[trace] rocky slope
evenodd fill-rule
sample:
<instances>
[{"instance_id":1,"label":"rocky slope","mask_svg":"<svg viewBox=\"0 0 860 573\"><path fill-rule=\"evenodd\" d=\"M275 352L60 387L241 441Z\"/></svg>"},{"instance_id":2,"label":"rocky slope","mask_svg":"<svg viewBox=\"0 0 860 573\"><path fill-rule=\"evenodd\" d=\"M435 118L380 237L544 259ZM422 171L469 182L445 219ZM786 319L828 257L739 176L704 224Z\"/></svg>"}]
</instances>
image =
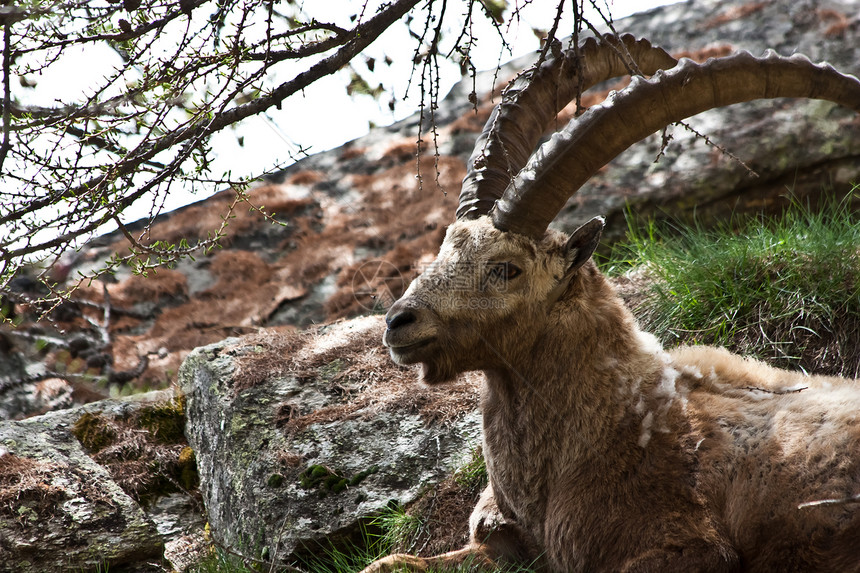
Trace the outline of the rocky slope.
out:
<instances>
[{"instance_id":1,"label":"rocky slope","mask_svg":"<svg viewBox=\"0 0 860 573\"><path fill-rule=\"evenodd\" d=\"M453 213L465 163L474 140L493 104L492 74L479 77L480 99L476 110L468 101L469 81L454 88L438 112L439 158L428 150L416 158L417 116L384 128L335 150L311 156L250 191L250 199L283 224L274 225L243 204L232 215L223 248L145 277L120 274L105 284L83 285L74 296L80 301L53 311L54 323L31 324L25 308L19 312L24 322L17 330L0 329L0 415L24 415L92 399L94 388L81 377L56 377L45 383L51 373L110 375L117 386L133 378L136 388L171 385L183 358L195 347L266 328L293 328L381 310L402 292L410 279L432 258ZM638 215L696 216L704 223L739 211L780 209L788 203L787 195L816 198L824 189L842 193L860 178L860 119L846 110L818 101L775 100L739 105L699 115L687 123L744 162L746 166L680 126L670 129L671 144L660 156L660 133L630 148L572 198L554 225L567 229L600 213L608 218L607 242L623 234L625 206ZM860 3L856 0L733 2L699 0L675 4L619 21L615 29L646 37L677 55L702 59L744 48L758 54L771 47L784 54L801 52L848 72L860 73ZM147 229L150 237L172 242L201 237L219 225L235 195L226 191L162 217ZM121 235L109 235L91 243L70 270L87 270L126 246ZM505 79L528 64L529 58L506 65L499 77ZM23 396L39 396L33 405L3 406ZM599 96L616 85L596 89Z\"/></svg>"}]
</instances>

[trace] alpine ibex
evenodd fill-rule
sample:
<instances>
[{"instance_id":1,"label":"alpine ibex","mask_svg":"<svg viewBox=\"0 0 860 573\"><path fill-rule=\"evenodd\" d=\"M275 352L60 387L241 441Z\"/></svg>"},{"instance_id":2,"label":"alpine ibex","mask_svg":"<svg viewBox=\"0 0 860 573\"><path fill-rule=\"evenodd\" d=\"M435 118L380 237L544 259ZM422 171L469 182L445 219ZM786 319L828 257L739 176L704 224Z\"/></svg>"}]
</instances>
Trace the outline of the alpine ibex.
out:
<instances>
[{"instance_id":1,"label":"alpine ibex","mask_svg":"<svg viewBox=\"0 0 860 573\"><path fill-rule=\"evenodd\" d=\"M744 52L702 63L675 60L662 50L628 36L586 41L575 54L568 51L518 79L507 91L478 140L463 184L456 221L449 228L436 260L389 310L383 342L399 364L421 364L424 383L441 384L463 371L480 370L487 376L482 391L484 450L490 481L470 520L471 543L464 549L432 558L392 555L370 566L367 571L419 570L471 560L488 570L503 562L533 563L542 570L564 573L579 571L860 571L860 503L860 446L860 386L854 381L782 371L717 348L692 347L666 352L652 335L643 332L591 258L602 233L603 221L596 218L567 236L546 228L569 197L601 167L632 144L667 125L704 110L758 98L797 97L825 99L860 111L860 81L800 56L782 57L770 52L759 58ZM543 130L577 91L635 70L631 85L584 112L532 155Z\"/></svg>"}]
</instances>

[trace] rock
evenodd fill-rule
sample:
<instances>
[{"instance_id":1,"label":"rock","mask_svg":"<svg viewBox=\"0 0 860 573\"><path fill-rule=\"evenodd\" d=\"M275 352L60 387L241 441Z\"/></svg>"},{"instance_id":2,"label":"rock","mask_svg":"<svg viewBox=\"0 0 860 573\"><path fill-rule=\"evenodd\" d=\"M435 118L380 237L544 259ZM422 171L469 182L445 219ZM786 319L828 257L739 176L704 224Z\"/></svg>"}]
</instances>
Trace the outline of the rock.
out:
<instances>
[{"instance_id":1,"label":"rock","mask_svg":"<svg viewBox=\"0 0 860 573\"><path fill-rule=\"evenodd\" d=\"M113 482L106 470L90 459L68 430L68 426L49 416L0 425L0 443L4 449L0 462L0 479L4 488L0 500L0 545L3 555L1 568L5 571L26 572L91 570L106 564L122 564L160 556L163 543L154 526L137 503Z\"/></svg>"},{"instance_id":2,"label":"rock","mask_svg":"<svg viewBox=\"0 0 860 573\"><path fill-rule=\"evenodd\" d=\"M66 380L58 378L48 378L36 381L29 381L26 377L22 377L5 386L0 386L0 420L20 419L25 417L70 407L74 405L73 388Z\"/></svg>"},{"instance_id":3,"label":"rock","mask_svg":"<svg viewBox=\"0 0 860 573\"><path fill-rule=\"evenodd\" d=\"M202 532L203 522L200 506L186 490L179 492L157 479L170 474L183 448L189 451L182 435L183 421L181 403L171 392L161 391L122 400L106 400L19 421L0 422L0 571L20 572L67 571L87 571L124 565L128 571L154 571L162 569L147 563L161 563L164 542Z\"/></svg>"},{"instance_id":4,"label":"rock","mask_svg":"<svg viewBox=\"0 0 860 573\"><path fill-rule=\"evenodd\" d=\"M234 338L194 350L180 369L180 382L187 401L187 437L197 456L203 494L213 538L233 550L257 558L282 561L316 544L357 533L361 519L378 513L393 502L408 505L451 473L479 443L480 421L477 406L477 377L473 376L440 390L417 385L415 371L394 365L380 344L383 322L380 316L369 316L299 333L266 332L241 339Z\"/></svg>"},{"instance_id":5,"label":"rock","mask_svg":"<svg viewBox=\"0 0 860 573\"><path fill-rule=\"evenodd\" d=\"M164 552L165 560L170 563L174 571L182 573L196 566L210 554L212 547L203 532L197 532L178 537L166 542Z\"/></svg>"}]
</instances>

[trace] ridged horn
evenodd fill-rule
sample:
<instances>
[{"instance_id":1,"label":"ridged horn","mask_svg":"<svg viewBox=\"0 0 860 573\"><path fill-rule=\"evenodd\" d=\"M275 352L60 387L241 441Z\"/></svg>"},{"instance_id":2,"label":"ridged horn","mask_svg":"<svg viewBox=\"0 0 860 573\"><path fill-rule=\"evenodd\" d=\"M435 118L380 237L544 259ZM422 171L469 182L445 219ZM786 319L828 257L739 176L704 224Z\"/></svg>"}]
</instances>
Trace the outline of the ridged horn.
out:
<instances>
[{"instance_id":1,"label":"ridged horn","mask_svg":"<svg viewBox=\"0 0 860 573\"><path fill-rule=\"evenodd\" d=\"M769 50L760 59L744 51L700 64L684 58L674 68L659 72L649 79L635 76L629 86L573 120L536 151L527 164L509 184L491 212L494 225L500 229L539 238L570 197L603 166L633 144L668 125L707 110L732 104L763 98L794 97L828 100L860 112L860 81L855 77L839 73L828 64L814 64L802 55L783 57Z\"/></svg>"},{"instance_id":2,"label":"ridged horn","mask_svg":"<svg viewBox=\"0 0 860 573\"><path fill-rule=\"evenodd\" d=\"M542 135L560 110L574 99L579 89L585 90L603 81L630 74L631 60L642 74L651 75L660 69L671 68L677 61L660 48L653 47L647 40L636 40L632 35L616 36L607 35L599 40L590 37L579 48L580 66L576 60L576 52L571 49L545 61L538 69L520 76L505 90L501 102L494 109L475 145L467 166L467 173L462 185L456 218L475 218L488 213L513 178L528 161ZM582 73L581 83L577 74L580 69Z\"/></svg>"}]
</instances>

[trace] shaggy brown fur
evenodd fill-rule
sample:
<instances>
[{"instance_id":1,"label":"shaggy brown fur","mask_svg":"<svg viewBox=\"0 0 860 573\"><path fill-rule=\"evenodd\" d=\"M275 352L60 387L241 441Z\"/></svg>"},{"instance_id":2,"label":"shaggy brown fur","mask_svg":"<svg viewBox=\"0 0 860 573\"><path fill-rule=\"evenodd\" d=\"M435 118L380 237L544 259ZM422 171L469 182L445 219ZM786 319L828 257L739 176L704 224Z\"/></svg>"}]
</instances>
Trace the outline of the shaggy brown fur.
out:
<instances>
[{"instance_id":1,"label":"shaggy brown fur","mask_svg":"<svg viewBox=\"0 0 860 573\"><path fill-rule=\"evenodd\" d=\"M823 499L846 500L860 491L860 387L854 381L782 371L714 348L696 347L666 353L653 336L642 332L609 283L590 260L603 225L594 220L567 238L551 231L539 242L495 229L488 217L452 224L434 267L418 278L390 311L384 341L396 363L421 363L425 382L437 385L466 370L483 370L487 377L483 388L484 450L491 482L470 519L472 541L466 549L430 559L396 555L375 563L366 571L423 570L432 565L459 563L471 557L491 568L501 561L536 562L547 571L860 571L860 504L801 505Z\"/></svg>"}]
</instances>

